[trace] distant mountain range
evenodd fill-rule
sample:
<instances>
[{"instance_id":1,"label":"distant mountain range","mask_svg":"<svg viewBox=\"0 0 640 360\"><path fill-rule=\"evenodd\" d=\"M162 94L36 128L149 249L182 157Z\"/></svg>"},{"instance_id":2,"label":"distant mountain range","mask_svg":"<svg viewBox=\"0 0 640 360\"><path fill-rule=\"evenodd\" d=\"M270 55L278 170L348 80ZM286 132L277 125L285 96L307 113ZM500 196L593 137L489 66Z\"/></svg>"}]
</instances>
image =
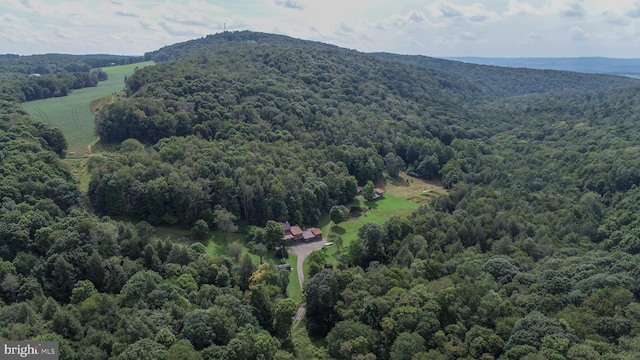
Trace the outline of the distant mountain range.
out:
<instances>
[{"instance_id":1,"label":"distant mountain range","mask_svg":"<svg viewBox=\"0 0 640 360\"><path fill-rule=\"evenodd\" d=\"M572 71L586 73L595 73L631 76L636 78L640 77L640 58L626 59L617 58L595 57L557 58L496 58L474 57L449 57L444 59L476 64L518 68L547 69L555 70Z\"/></svg>"}]
</instances>

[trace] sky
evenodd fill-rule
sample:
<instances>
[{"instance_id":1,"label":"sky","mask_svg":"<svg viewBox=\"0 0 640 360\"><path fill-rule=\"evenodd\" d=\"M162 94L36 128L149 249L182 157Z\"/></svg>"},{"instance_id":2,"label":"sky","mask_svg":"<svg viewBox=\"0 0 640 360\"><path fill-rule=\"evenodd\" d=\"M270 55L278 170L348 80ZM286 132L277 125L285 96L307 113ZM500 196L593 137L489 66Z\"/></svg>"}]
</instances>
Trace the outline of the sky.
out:
<instances>
[{"instance_id":1,"label":"sky","mask_svg":"<svg viewBox=\"0 0 640 360\"><path fill-rule=\"evenodd\" d=\"M401 0L114 0L0 0L0 54L10 53L23 55L47 53L140 55L167 45L198 38L223 31L248 30L280 34L327 43L364 52L382 51L403 54L415 54L439 57L479 56L484 57L563 57L596 56L627 58L640 58L640 0L425 0L421 1Z\"/></svg>"}]
</instances>

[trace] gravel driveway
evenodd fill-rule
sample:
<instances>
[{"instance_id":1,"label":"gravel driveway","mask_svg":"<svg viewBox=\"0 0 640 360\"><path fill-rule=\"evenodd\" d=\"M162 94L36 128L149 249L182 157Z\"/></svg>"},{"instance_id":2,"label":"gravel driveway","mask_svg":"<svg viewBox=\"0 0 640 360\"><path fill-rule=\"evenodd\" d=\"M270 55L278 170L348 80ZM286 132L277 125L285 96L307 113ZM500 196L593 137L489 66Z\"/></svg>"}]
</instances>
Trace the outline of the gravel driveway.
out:
<instances>
[{"instance_id":1,"label":"gravel driveway","mask_svg":"<svg viewBox=\"0 0 640 360\"><path fill-rule=\"evenodd\" d=\"M310 242L306 243L302 242L295 243L289 246L288 249L289 253L297 257L297 269L300 286L302 291L304 279L303 263L307 256L308 257L310 253L316 250L322 249L324 244L327 242L324 238L319 241Z\"/></svg>"}]
</instances>

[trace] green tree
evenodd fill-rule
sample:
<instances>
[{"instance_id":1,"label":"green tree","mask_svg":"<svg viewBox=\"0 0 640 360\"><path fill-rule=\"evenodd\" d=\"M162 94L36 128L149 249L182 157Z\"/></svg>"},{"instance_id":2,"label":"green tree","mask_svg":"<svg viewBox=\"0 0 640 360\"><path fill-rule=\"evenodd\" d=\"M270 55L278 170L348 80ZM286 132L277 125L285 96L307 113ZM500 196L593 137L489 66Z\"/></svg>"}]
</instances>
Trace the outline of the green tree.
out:
<instances>
[{"instance_id":1,"label":"green tree","mask_svg":"<svg viewBox=\"0 0 640 360\"><path fill-rule=\"evenodd\" d=\"M237 227L235 223L236 217L232 213L225 209L216 209L213 214L214 222L219 230L225 233L225 241L229 233L237 231Z\"/></svg>"},{"instance_id":2,"label":"green tree","mask_svg":"<svg viewBox=\"0 0 640 360\"><path fill-rule=\"evenodd\" d=\"M234 259L237 263L242 253L244 248L243 245L236 241L234 241L228 245L228 254Z\"/></svg>"},{"instance_id":3,"label":"green tree","mask_svg":"<svg viewBox=\"0 0 640 360\"><path fill-rule=\"evenodd\" d=\"M154 338L154 341L163 345L167 348L171 347L176 341L176 337L173 332L169 328L165 327L162 327L157 333Z\"/></svg>"},{"instance_id":4,"label":"green tree","mask_svg":"<svg viewBox=\"0 0 640 360\"><path fill-rule=\"evenodd\" d=\"M365 263L362 265L366 265L371 261L382 260L386 258L384 244L386 240L386 235L383 228L379 225L375 223L369 222L362 225L358 231L358 239L361 240L364 252L363 254Z\"/></svg>"},{"instance_id":5,"label":"green tree","mask_svg":"<svg viewBox=\"0 0 640 360\"><path fill-rule=\"evenodd\" d=\"M238 266L238 275L239 277L238 284L241 290L247 290L249 287L249 280L251 276L256 269L253 263L249 254L245 254L242 258L240 263Z\"/></svg>"},{"instance_id":6,"label":"green tree","mask_svg":"<svg viewBox=\"0 0 640 360\"><path fill-rule=\"evenodd\" d=\"M308 267L309 279L324 269L325 261L325 255L324 251L320 250L315 250L307 257Z\"/></svg>"},{"instance_id":7,"label":"green tree","mask_svg":"<svg viewBox=\"0 0 640 360\"><path fill-rule=\"evenodd\" d=\"M397 177L400 171L404 169L406 165L402 158L394 153L392 152L386 154L384 158L385 168L390 177Z\"/></svg>"},{"instance_id":8,"label":"green tree","mask_svg":"<svg viewBox=\"0 0 640 360\"><path fill-rule=\"evenodd\" d=\"M150 339L142 339L130 345L121 353L117 357L118 360L149 360L164 359L166 355L166 350L164 346Z\"/></svg>"},{"instance_id":9,"label":"green tree","mask_svg":"<svg viewBox=\"0 0 640 360\"><path fill-rule=\"evenodd\" d=\"M263 255L264 257L267 253L267 247L262 243L256 243L251 246L251 250L252 252L260 257L260 264L262 264L263 260Z\"/></svg>"},{"instance_id":10,"label":"green tree","mask_svg":"<svg viewBox=\"0 0 640 360\"><path fill-rule=\"evenodd\" d=\"M284 235L283 229L281 224L275 221L269 220L266 225L264 231L264 238L265 244L268 249L273 249L277 246L281 244L283 239Z\"/></svg>"},{"instance_id":11,"label":"green tree","mask_svg":"<svg viewBox=\"0 0 640 360\"><path fill-rule=\"evenodd\" d=\"M70 300L72 304L77 304L83 301L88 298L95 293L97 293L96 289L92 282L88 280L79 280L75 285L72 291L71 298Z\"/></svg>"},{"instance_id":12,"label":"green tree","mask_svg":"<svg viewBox=\"0 0 640 360\"><path fill-rule=\"evenodd\" d=\"M203 309L197 309L190 312L185 316L181 333L183 337L191 342L195 349L201 350L212 344L218 335L215 331L212 321L211 314L207 311Z\"/></svg>"},{"instance_id":13,"label":"green tree","mask_svg":"<svg viewBox=\"0 0 640 360\"><path fill-rule=\"evenodd\" d=\"M362 194L365 200L367 201L371 201L373 200L375 195L374 186L373 182L370 179L365 185L362 190Z\"/></svg>"},{"instance_id":14,"label":"green tree","mask_svg":"<svg viewBox=\"0 0 640 360\"><path fill-rule=\"evenodd\" d=\"M553 337L568 339L571 344L575 343L578 339L571 332L556 319L547 317L539 312L534 311L517 321L505 346L505 350L509 350L520 345L528 345L533 347L539 349L543 339L546 336L555 336Z\"/></svg>"},{"instance_id":15,"label":"green tree","mask_svg":"<svg viewBox=\"0 0 640 360\"><path fill-rule=\"evenodd\" d=\"M358 322L348 320L339 322L333 327L326 337L327 345L327 349L330 356L337 359L350 359L357 355L365 355L369 353L373 353L376 348L379 341L377 332L368 326Z\"/></svg>"},{"instance_id":16,"label":"green tree","mask_svg":"<svg viewBox=\"0 0 640 360\"><path fill-rule=\"evenodd\" d=\"M275 336L282 340L289 338L294 315L298 309L298 306L294 300L290 298L279 299L275 306L273 327Z\"/></svg>"},{"instance_id":17,"label":"green tree","mask_svg":"<svg viewBox=\"0 0 640 360\"><path fill-rule=\"evenodd\" d=\"M318 335L322 336L328 333L334 325L339 320L339 314L335 311L335 306L340 297L339 291L338 280L335 272L325 269L306 282L303 289L304 298L307 306L307 313L306 311L307 320L306 324L308 330L311 335Z\"/></svg>"},{"instance_id":18,"label":"green tree","mask_svg":"<svg viewBox=\"0 0 640 360\"><path fill-rule=\"evenodd\" d=\"M192 345L188 342L180 341L173 344L167 351L165 359L170 360L201 360L202 358L201 354L195 350Z\"/></svg>"},{"instance_id":19,"label":"green tree","mask_svg":"<svg viewBox=\"0 0 640 360\"><path fill-rule=\"evenodd\" d=\"M331 208L329 213L332 222L337 225L342 222L345 221L349 213L349 211L345 206L341 205L336 205Z\"/></svg>"},{"instance_id":20,"label":"green tree","mask_svg":"<svg viewBox=\"0 0 640 360\"><path fill-rule=\"evenodd\" d=\"M199 239L204 239L208 233L209 231L209 227L206 221L200 219L196 221L191 229L191 232L194 238Z\"/></svg>"},{"instance_id":21,"label":"green tree","mask_svg":"<svg viewBox=\"0 0 640 360\"><path fill-rule=\"evenodd\" d=\"M274 320L274 309L270 297L268 286L264 284L257 284L251 288L250 300L249 303L254 309L253 313L261 327L271 332Z\"/></svg>"},{"instance_id":22,"label":"green tree","mask_svg":"<svg viewBox=\"0 0 640 360\"><path fill-rule=\"evenodd\" d=\"M395 340L392 346L390 354L390 359L395 360L411 360L414 355L418 353L422 352L426 350L425 344L425 340L421 336L416 333L402 332L398 336Z\"/></svg>"}]
</instances>

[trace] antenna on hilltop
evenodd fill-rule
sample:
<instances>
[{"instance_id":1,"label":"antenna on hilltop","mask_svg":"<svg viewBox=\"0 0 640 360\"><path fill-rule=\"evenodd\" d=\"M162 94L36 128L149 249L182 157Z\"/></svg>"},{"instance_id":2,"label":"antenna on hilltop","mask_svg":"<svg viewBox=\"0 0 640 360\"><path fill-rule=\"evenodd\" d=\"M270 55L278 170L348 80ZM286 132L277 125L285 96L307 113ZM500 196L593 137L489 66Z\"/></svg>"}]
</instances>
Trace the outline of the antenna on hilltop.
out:
<instances>
[{"instance_id":1,"label":"antenna on hilltop","mask_svg":"<svg viewBox=\"0 0 640 360\"><path fill-rule=\"evenodd\" d=\"M226 32L226 23L223 23L223 32Z\"/></svg>"}]
</instances>

